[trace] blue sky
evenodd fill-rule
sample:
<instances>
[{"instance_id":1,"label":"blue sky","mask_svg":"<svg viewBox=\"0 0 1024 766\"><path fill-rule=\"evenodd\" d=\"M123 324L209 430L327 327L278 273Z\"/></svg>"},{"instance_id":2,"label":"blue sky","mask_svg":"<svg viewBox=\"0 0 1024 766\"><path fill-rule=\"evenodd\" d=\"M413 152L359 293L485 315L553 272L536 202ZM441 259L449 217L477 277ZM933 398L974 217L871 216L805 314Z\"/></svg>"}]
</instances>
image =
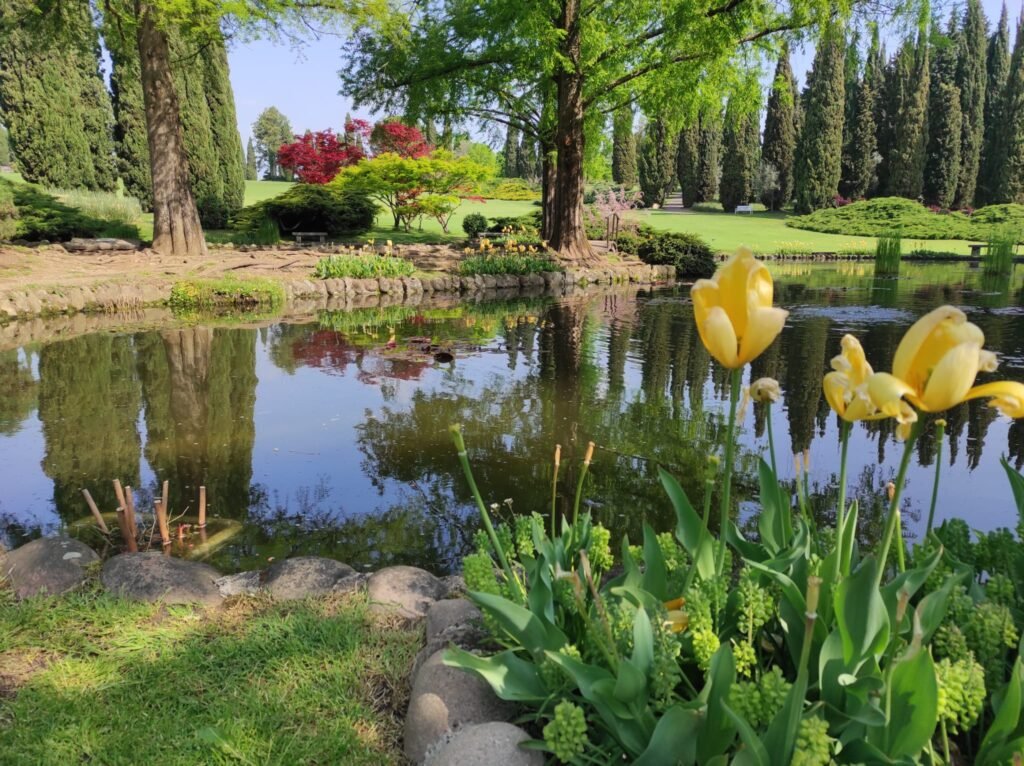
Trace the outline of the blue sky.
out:
<instances>
[{"instance_id":1,"label":"blue sky","mask_svg":"<svg viewBox=\"0 0 1024 766\"><path fill-rule=\"evenodd\" d=\"M350 102L338 94L339 84L337 72L345 66L339 37L325 36L318 40L310 40L299 52L288 46L264 41L256 41L237 45L229 51L229 55L240 130L244 144L251 132L251 126L259 112L273 104L289 118L296 132L340 127L346 112L363 117L373 116L352 110ZM813 49L809 46L803 51L794 51L793 67L801 81L813 58ZM1002 0L981 0L992 26L998 21ZM1021 0L1009 0L1008 5L1012 25L1021 11ZM942 16L948 17L948 5Z\"/></svg>"}]
</instances>

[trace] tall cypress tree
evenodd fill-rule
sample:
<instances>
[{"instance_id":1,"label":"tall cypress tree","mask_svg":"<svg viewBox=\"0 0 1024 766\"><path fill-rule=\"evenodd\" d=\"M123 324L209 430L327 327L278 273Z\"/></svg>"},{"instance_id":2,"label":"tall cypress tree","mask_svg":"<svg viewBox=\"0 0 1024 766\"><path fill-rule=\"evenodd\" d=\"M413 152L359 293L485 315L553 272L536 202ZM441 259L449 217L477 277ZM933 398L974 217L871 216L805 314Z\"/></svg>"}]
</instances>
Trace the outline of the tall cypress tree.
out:
<instances>
[{"instance_id":1,"label":"tall cypress tree","mask_svg":"<svg viewBox=\"0 0 1024 766\"><path fill-rule=\"evenodd\" d=\"M928 117L929 137L923 188L924 197L928 203L945 208L952 207L960 177L962 128L961 95L956 83L958 55L958 36L941 34L937 29L932 32L932 45Z\"/></svg>"},{"instance_id":2,"label":"tall cypress tree","mask_svg":"<svg viewBox=\"0 0 1024 766\"><path fill-rule=\"evenodd\" d=\"M660 117L650 121L645 128L638 158L638 177L644 205L650 207L654 205L663 205L667 194L674 181L675 171L676 146L664 122Z\"/></svg>"},{"instance_id":3,"label":"tall cypress tree","mask_svg":"<svg viewBox=\"0 0 1024 766\"><path fill-rule=\"evenodd\" d=\"M539 153L538 143L534 137L524 133L521 138L517 158L517 176L534 182L538 181L542 175L541 160Z\"/></svg>"},{"instance_id":4,"label":"tall cypress tree","mask_svg":"<svg viewBox=\"0 0 1024 766\"><path fill-rule=\"evenodd\" d=\"M697 171L698 178L695 202L704 202L716 199L719 193L720 169L719 165L722 137L722 117L720 113L704 111L700 115L699 160Z\"/></svg>"},{"instance_id":5,"label":"tall cypress tree","mask_svg":"<svg viewBox=\"0 0 1024 766\"><path fill-rule=\"evenodd\" d=\"M698 171L700 144L700 136L699 119L695 118L679 133L676 160L676 173L680 186L682 203L685 207L692 205L698 196Z\"/></svg>"},{"instance_id":6,"label":"tall cypress tree","mask_svg":"<svg viewBox=\"0 0 1024 766\"><path fill-rule=\"evenodd\" d=\"M998 181L1005 156L1003 139L1007 126L1004 115L1004 96L1010 68L1009 33L1008 11L1004 3L997 29L989 40L986 57L986 97L984 117L984 134L981 165L977 185L976 194L979 204L987 204L996 200Z\"/></svg>"},{"instance_id":7,"label":"tall cypress tree","mask_svg":"<svg viewBox=\"0 0 1024 766\"><path fill-rule=\"evenodd\" d=\"M993 201L1024 204L1024 12L1022 12L1017 24L1014 47L1008 76L1003 95L1002 115L1005 121L1005 130L1001 143L1001 172L999 173Z\"/></svg>"},{"instance_id":8,"label":"tall cypress tree","mask_svg":"<svg viewBox=\"0 0 1024 766\"><path fill-rule=\"evenodd\" d=\"M257 162L254 145L251 136L247 142L246 153L245 180L249 181L253 181L257 180L258 176Z\"/></svg>"},{"instance_id":9,"label":"tall cypress tree","mask_svg":"<svg viewBox=\"0 0 1024 766\"><path fill-rule=\"evenodd\" d=\"M757 113L741 112L734 98L730 98L726 108L725 127L723 138L722 167L719 195L721 204L726 212L732 212L737 205L752 203L754 195L754 181L758 166L758 156L759 140L758 132L759 118Z\"/></svg>"},{"instance_id":10,"label":"tall cypress tree","mask_svg":"<svg viewBox=\"0 0 1024 766\"><path fill-rule=\"evenodd\" d=\"M507 178L518 177L520 169L519 159L520 137L520 133L519 129L513 126L507 126L506 137L502 156L503 166L503 171L502 175Z\"/></svg>"},{"instance_id":11,"label":"tall cypress tree","mask_svg":"<svg viewBox=\"0 0 1024 766\"><path fill-rule=\"evenodd\" d=\"M840 178L845 100L843 30L838 24L832 24L823 34L818 46L809 80L808 100L801 140L797 149L794 176L796 210L801 213L807 213L831 204L837 192Z\"/></svg>"},{"instance_id":12,"label":"tall cypress tree","mask_svg":"<svg viewBox=\"0 0 1024 766\"><path fill-rule=\"evenodd\" d=\"M111 106L100 72L98 36L86 3L69 6L67 34L46 36L37 29L7 27L0 49L0 104L9 133L10 143L24 179L50 187L112 190L116 183L113 160ZM0 8L0 25L8 20L5 16L16 12L14 8Z\"/></svg>"},{"instance_id":13,"label":"tall cypress tree","mask_svg":"<svg viewBox=\"0 0 1024 766\"><path fill-rule=\"evenodd\" d=\"M961 163L955 202L960 207L974 205L984 131L984 116L986 100L986 41L987 23L980 0L967 0L960 40L957 68L957 85L960 91L962 121L961 140Z\"/></svg>"},{"instance_id":14,"label":"tall cypress tree","mask_svg":"<svg viewBox=\"0 0 1024 766\"><path fill-rule=\"evenodd\" d=\"M896 74L897 80L893 142L889 161L888 176L888 194L916 199L922 197L928 137L928 97L930 89L929 49L923 33L917 43L907 40L897 58Z\"/></svg>"},{"instance_id":15,"label":"tall cypress tree","mask_svg":"<svg viewBox=\"0 0 1024 766\"><path fill-rule=\"evenodd\" d=\"M149 210L152 205L152 190L148 143L141 83L141 74L135 41L125 37L118 28L106 23L104 29L104 43L111 56L112 65L111 78L111 91L114 114L114 137L118 171L126 192L139 200L145 210Z\"/></svg>"},{"instance_id":16,"label":"tall cypress tree","mask_svg":"<svg viewBox=\"0 0 1024 766\"><path fill-rule=\"evenodd\" d=\"M846 197L851 197L851 178L854 173L854 136L856 129L856 118L859 81L861 74L861 63L859 49L859 35L854 31L846 47L846 55L844 61L844 115L840 182L839 187L840 194Z\"/></svg>"},{"instance_id":17,"label":"tall cypress tree","mask_svg":"<svg viewBox=\"0 0 1024 766\"><path fill-rule=\"evenodd\" d=\"M211 134L217 154L217 169L223 189L224 218L215 223L223 228L227 223L227 219L243 207L245 190L245 159L238 130L235 102L230 80L227 53L223 37L217 32L200 49L201 65L203 70L206 100L210 115Z\"/></svg>"},{"instance_id":18,"label":"tall cypress tree","mask_svg":"<svg viewBox=\"0 0 1024 766\"><path fill-rule=\"evenodd\" d=\"M628 105L618 109L614 114L613 126L612 176L615 183L628 188L632 188L638 185L637 152L636 138L633 129L634 115L632 109Z\"/></svg>"},{"instance_id":19,"label":"tall cypress tree","mask_svg":"<svg viewBox=\"0 0 1024 766\"><path fill-rule=\"evenodd\" d=\"M779 58L772 87L767 104L762 153L762 162L771 165L778 175L777 188L762 196L762 201L771 209L781 208L793 197L793 169L797 135L795 85L787 48Z\"/></svg>"},{"instance_id":20,"label":"tall cypress tree","mask_svg":"<svg viewBox=\"0 0 1024 766\"><path fill-rule=\"evenodd\" d=\"M857 89L850 149L850 164L847 172L845 193L849 198L858 199L865 197L874 190L877 183L876 169L877 161L877 132L876 119L878 96L882 78L882 64L877 27L873 31L872 42L865 65L863 77L857 85Z\"/></svg>"}]
</instances>

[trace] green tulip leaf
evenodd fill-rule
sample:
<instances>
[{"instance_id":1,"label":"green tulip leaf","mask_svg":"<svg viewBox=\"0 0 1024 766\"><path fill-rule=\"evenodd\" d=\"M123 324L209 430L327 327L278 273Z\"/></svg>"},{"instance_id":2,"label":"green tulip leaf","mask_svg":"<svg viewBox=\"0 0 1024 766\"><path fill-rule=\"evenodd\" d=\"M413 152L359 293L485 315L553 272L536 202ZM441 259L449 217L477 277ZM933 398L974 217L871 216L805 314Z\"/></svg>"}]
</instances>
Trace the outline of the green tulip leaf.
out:
<instances>
[{"instance_id":1,"label":"green tulip leaf","mask_svg":"<svg viewBox=\"0 0 1024 766\"><path fill-rule=\"evenodd\" d=\"M677 516L676 536L698 567L698 572L703 579L711 578L715 573L714 550L711 537L705 528L704 522L694 509L685 492L673 476L659 466L659 477Z\"/></svg>"},{"instance_id":2,"label":"green tulip leaf","mask_svg":"<svg viewBox=\"0 0 1024 766\"><path fill-rule=\"evenodd\" d=\"M873 557L867 557L854 573L839 584L835 591L834 605L836 620L843 642L843 658L848 665L872 655L879 655L888 644L890 629L889 616L880 592L874 583L877 563Z\"/></svg>"},{"instance_id":3,"label":"green tulip leaf","mask_svg":"<svg viewBox=\"0 0 1024 766\"><path fill-rule=\"evenodd\" d=\"M919 647L911 647L907 655L893 666L889 681L889 696L888 725L885 732L886 752L893 758L909 757L916 758L934 735L938 721L938 685L933 661L929 652Z\"/></svg>"},{"instance_id":4,"label":"green tulip leaf","mask_svg":"<svg viewBox=\"0 0 1024 766\"><path fill-rule=\"evenodd\" d=\"M498 623L511 638L519 643L535 656L540 656L546 650L557 650L569 642L563 632L553 623L545 624L538 616L528 609L494 594L471 592L469 597Z\"/></svg>"},{"instance_id":5,"label":"green tulip leaf","mask_svg":"<svg viewBox=\"0 0 1024 766\"><path fill-rule=\"evenodd\" d=\"M446 650L443 660L445 665L464 669L473 672L489 684L499 698L510 701L539 703L544 701L549 695L535 664L519 657L511 649L490 657L483 657L454 647Z\"/></svg>"},{"instance_id":6,"label":"green tulip leaf","mask_svg":"<svg viewBox=\"0 0 1024 766\"><path fill-rule=\"evenodd\" d=\"M681 705L676 705L666 710L656 725L647 747L633 762L633 766L661 766L665 764L678 764L678 766L691 766L696 763L696 742L703 719L698 710L685 708Z\"/></svg>"},{"instance_id":7,"label":"green tulip leaf","mask_svg":"<svg viewBox=\"0 0 1024 766\"><path fill-rule=\"evenodd\" d=\"M644 568L642 587L657 598L663 601L668 600L667 586L668 582L667 569L662 551L653 528L645 522L643 528L644 542L643 546Z\"/></svg>"}]
</instances>

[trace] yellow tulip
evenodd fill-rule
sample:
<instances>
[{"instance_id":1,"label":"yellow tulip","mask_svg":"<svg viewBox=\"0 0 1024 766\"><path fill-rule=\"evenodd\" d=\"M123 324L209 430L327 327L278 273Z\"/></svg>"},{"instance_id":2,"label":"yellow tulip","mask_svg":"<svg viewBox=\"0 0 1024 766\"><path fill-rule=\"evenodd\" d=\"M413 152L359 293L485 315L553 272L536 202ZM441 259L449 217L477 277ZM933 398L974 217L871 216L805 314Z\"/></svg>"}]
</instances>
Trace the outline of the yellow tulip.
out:
<instances>
[{"instance_id":1,"label":"yellow tulip","mask_svg":"<svg viewBox=\"0 0 1024 766\"><path fill-rule=\"evenodd\" d=\"M778 401L781 396L781 389L777 380L769 377L764 377L754 381L750 386L749 391L750 396L756 403L773 403Z\"/></svg>"},{"instance_id":2,"label":"yellow tulip","mask_svg":"<svg viewBox=\"0 0 1024 766\"><path fill-rule=\"evenodd\" d=\"M760 355L779 335L788 315L787 311L772 306L773 294L773 280L767 268L746 248L740 248L732 258L717 270L712 279L703 279L694 284L691 292L698 331L702 341L712 356L727 368L738 369Z\"/></svg>"},{"instance_id":3,"label":"yellow tulip","mask_svg":"<svg viewBox=\"0 0 1024 766\"><path fill-rule=\"evenodd\" d=\"M665 626L673 633L678 633L687 629L689 620L688 614L681 609L685 604L685 599L681 598L677 598L663 603L667 610L667 617L665 621Z\"/></svg>"},{"instance_id":4,"label":"yellow tulip","mask_svg":"<svg viewBox=\"0 0 1024 766\"><path fill-rule=\"evenodd\" d=\"M889 411L884 411L875 404L868 391L868 382L875 374L858 339L848 333L841 341L842 353L831 360L832 371L823 378L823 392L831 408L845 421L878 420L894 416L903 427L899 434L904 438L909 432L909 426L917 420L917 414L905 401L901 401Z\"/></svg>"},{"instance_id":5,"label":"yellow tulip","mask_svg":"<svg viewBox=\"0 0 1024 766\"><path fill-rule=\"evenodd\" d=\"M943 306L924 316L910 328L899 344L894 360L892 373L875 373L869 380L868 389L873 402L884 412L891 414L906 400L924 412L941 412L969 399L991 398L990 404L1011 417L1024 417L1024 384L1004 380L974 387L975 377L980 371L991 372L997 368L996 355L983 349L984 334L977 326L967 321L965 314L953 306Z\"/></svg>"}]
</instances>

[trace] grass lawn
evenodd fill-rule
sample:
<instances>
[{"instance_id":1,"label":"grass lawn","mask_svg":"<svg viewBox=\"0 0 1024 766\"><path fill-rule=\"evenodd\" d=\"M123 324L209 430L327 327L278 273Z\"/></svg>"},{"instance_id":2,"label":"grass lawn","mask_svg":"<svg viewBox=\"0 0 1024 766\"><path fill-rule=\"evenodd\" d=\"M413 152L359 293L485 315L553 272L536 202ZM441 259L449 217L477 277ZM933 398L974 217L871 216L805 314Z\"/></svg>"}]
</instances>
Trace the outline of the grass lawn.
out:
<instances>
[{"instance_id":1,"label":"grass lawn","mask_svg":"<svg viewBox=\"0 0 1024 766\"><path fill-rule=\"evenodd\" d=\"M61 597L14 603L9 593L0 592L0 750L2 763L46 766L88 762L100 764L382 764L402 762L398 715L404 714L406 677L421 641L419 632L375 623L365 597L353 596L277 604L263 598L236 599L217 610L126 602L93 589Z\"/></svg>"},{"instance_id":2,"label":"grass lawn","mask_svg":"<svg viewBox=\"0 0 1024 766\"><path fill-rule=\"evenodd\" d=\"M716 250L731 251L742 245L748 246L757 252L765 254L776 254L780 252L842 252L861 251L873 253L877 239L870 237L854 237L814 232L787 227L784 222L786 217L784 213L761 212L752 214L736 214L720 212L695 212L645 211L638 214L639 219L657 229L667 231L691 232L702 237ZM969 255L968 242L961 240L916 240L904 239L903 244L904 255L918 249L935 252Z\"/></svg>"}]
</instances>

